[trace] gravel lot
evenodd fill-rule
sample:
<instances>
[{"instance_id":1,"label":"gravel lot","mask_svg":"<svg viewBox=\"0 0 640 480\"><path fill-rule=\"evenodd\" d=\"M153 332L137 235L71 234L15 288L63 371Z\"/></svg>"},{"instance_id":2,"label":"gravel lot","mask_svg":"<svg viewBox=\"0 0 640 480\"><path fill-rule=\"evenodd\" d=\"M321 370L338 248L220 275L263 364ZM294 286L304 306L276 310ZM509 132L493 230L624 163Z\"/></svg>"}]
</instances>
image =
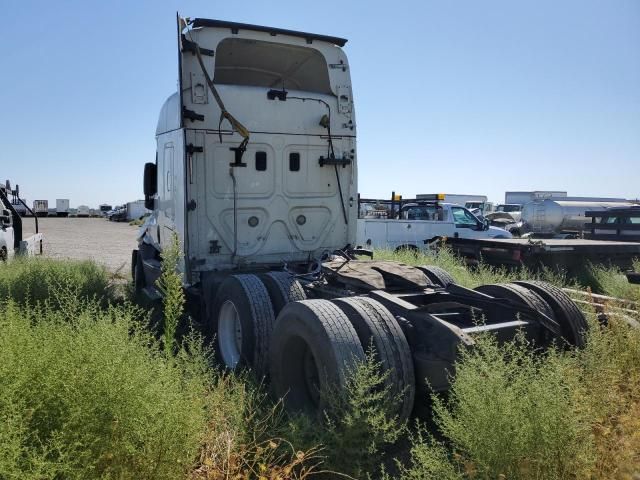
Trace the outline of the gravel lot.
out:
<instances>
[{"instance_id":1,"label":"gravel lot","mask_svg":"<svg viewBox=\"0 0 640 480\"><path fill-rule=\"evenodd\" d=\"M48 217L38 219L40 232L44 233L44 254L49 257L79 259L83 260L90 259L102 264L112 271L123 269L121 273L129 276L131 252L136 246L136 237L139 227L131 226L127 223L110 222L101 218L66 218ZM23 225L24 237L29 236L35 232L34 218L23 218Z\"/></svg>"}]
</instances>

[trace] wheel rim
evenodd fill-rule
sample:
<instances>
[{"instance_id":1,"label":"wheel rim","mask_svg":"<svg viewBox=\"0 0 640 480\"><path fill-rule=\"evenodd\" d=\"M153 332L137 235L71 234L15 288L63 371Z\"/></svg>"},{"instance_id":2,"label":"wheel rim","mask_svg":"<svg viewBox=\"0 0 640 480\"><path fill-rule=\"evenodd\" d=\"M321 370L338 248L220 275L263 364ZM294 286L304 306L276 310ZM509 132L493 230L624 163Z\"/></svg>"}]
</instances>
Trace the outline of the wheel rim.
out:
<instances>
[{"instance_id":1,"label":"wheel rim","mask_svg":"<svg viewBox=\"0 0 640 480\"><path fill-rule=\"evenodd\" d=\"M226 300L221 307L218 318L218 342L222 359L227 367L233 369L237 366L241 359L242 343L242 327L237 309L231 300Z\"/></svg>"}]
</instances>

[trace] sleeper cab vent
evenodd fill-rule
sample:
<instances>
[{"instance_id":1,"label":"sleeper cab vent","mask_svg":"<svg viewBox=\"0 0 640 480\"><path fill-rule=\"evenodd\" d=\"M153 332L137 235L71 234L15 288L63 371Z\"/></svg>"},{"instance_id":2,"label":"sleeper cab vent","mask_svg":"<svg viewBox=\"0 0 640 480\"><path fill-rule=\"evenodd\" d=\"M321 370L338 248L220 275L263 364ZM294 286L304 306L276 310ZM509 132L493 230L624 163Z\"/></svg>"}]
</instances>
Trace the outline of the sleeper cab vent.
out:
<instances>
[{"instance_id":1,"label":"sleeper cab vent","mask_svg":"<svg viewBox=\"0 0 640 480\"><path fill-rule=\"evenodd\" d=\"M266 171L267 167L267 156L266 152L261 151L257 151L255 155L255 167L257 171Z\"/></svg>"},{"instance_id":2,"label":"sleeper cab vent","mask_svg":"<svg viewBox=\"0 0 640 480\"><path fill-rule=\"evenodd\" d=\"M297 152L293 152L289 154L289 170L292 171L299 171L300 169L300 154Z\"/></svg>"}]
</instances>

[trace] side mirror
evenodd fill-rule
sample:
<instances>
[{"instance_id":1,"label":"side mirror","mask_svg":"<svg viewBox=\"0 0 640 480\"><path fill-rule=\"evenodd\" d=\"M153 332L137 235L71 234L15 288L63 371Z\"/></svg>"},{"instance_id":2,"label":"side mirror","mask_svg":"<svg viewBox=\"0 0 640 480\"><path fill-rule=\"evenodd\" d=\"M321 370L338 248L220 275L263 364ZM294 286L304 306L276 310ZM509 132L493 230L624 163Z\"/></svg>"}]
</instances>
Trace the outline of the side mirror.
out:
<instances>
[{"instance_id":1,"label":"side mirror","mask_svg":"<svg viewBox=\"0 0 640 480\"><path fill-rule=\"evenodd\" d=\"M483 222L484 230L488 230L490 226L490 222L489 220L485 218Z\"/></svg>"},{"instance_id":2,"label":"side mirror","mask_svg":"<svg viewBox=\"0 0 640 480\"><path fill-rule=\"evenodd\" d=\"M154 196L157 192L157 168L155 163L146 163L144 169L144 181L143 188L145 196Z\"/></svg>"},{"instance_id":3,"label":"side mirror","mask_svg":"<svg viewBox=\"0 0 640 480\"><path fill-rule=\"evenodd\" d=\"M143 187L145 198L145 207L150 210L154 210L154 201L153 197L157 192L157 167L155 163L149 163L151 162L145 164L144 171L144 176Z\"/></svg>"}]
</instances>

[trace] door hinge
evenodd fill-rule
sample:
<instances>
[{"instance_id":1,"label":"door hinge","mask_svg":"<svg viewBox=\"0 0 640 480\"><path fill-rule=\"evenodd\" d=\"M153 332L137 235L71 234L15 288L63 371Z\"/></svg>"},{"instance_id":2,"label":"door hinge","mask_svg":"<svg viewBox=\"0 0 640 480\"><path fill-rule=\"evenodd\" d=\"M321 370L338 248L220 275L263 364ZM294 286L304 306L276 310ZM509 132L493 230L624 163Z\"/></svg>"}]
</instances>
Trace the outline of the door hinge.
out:
<instances>
[{"instance_id":1,"label":"door hinge","mask_svg":"<svg viewBox=\"0 0 640 480\"><path fill-rule=\"evenodd\" d=\"M197 205L195 201L193 199L189 201L186 206L187 210L188 211L192 211L196 209Z\"/></svg>"},{"instance_id":2,"label":"door hinge","mask_svg":"<svg viewBox=\"0 0 640 480\"><path fill-rule=\"evenodd\" d=\"M193 155L193 153L202 153L204 150L202 146L195 146L191 143L187 145L186 150L189 155Z\"/></svg>"},{"instance_id":3,"label":"door hinge","mask_svg":"<svg viewBox=\"0 0 640 480\"><path fill-rule=\"evenodd\" d=\"M192 110L190 110L185 107L183 107L182 113L184 118L188 119L192 121L203 121L205 120L205 116L201 114L199 114Z\"/></svg>"}]
</instances>

